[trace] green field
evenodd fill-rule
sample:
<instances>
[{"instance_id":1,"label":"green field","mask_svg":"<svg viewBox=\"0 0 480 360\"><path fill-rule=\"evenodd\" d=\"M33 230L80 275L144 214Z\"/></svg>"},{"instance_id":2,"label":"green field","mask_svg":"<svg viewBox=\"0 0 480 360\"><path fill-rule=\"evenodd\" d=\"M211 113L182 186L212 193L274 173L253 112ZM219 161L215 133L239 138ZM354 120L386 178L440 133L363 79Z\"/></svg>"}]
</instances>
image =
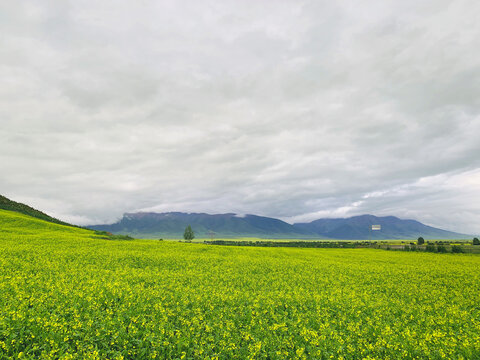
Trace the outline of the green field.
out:
<instances>
[{"instance_id":1,"label":"green field","mask_svg":"<svg viewBox=\"0 0 480 360\"><path fill-rule=\"evenodd\" d=\"M0 359L14 358L171 359L355 359L480 359L480 256L468 254L435 254L420 252L397 252L371 249L322 249L230 247L147 240L122 241L101 239L90 231L49 223L12 212L0 211Z\"/></svg>"}]
</instances>

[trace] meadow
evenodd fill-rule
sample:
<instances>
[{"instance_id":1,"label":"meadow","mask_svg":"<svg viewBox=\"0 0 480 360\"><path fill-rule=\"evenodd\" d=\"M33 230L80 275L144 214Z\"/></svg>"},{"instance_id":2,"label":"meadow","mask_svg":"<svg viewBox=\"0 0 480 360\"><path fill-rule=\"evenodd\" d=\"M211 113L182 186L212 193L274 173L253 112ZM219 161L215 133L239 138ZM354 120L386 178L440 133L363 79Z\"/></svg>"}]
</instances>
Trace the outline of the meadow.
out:
<instances>
[{"instance_id":1,"label":"meadow","mask_svg":"<svg viewBox=\"0 0 480 360\"><path fill-rule=\"evenodd\" d=\"M0 209L0 358L49 359L367 359L480 359L480 256L469 254L436 254L420 252L399 252L371 249L323 249L236 247L148 240L106 240L90 231L50 223Z\"/></svg>"}]
</instances>

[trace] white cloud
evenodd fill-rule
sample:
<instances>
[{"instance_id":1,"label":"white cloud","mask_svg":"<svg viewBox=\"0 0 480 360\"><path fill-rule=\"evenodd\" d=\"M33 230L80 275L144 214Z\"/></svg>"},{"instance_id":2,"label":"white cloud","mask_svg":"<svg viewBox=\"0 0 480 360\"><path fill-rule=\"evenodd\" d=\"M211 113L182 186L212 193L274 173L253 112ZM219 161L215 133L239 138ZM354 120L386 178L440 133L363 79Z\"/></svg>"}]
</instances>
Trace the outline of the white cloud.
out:
<instances>
[{"instance_id":1,"label":"white cloud","mask_svg":"<svg viewBox=\"0 0 480 360\"><path fill-rule=\"evenodd\" d=\"M55 1L6 2L0 5L0 75L4 85L0 90L0 161L2 165L1 192L15 199L32 199L31 204L53 214L82 223L113 221L124 212L142 209L250 213L300 220L316 216L345 216L365 212L406 216L458 231L480 232L478 219L479 209L474 203L480 193L477 171L480 167L480 111L480 26L477 20L480 4L474 1L386 1L382 2L266 1L151 1L79 2Z\"/></svg>"}]
</instances>

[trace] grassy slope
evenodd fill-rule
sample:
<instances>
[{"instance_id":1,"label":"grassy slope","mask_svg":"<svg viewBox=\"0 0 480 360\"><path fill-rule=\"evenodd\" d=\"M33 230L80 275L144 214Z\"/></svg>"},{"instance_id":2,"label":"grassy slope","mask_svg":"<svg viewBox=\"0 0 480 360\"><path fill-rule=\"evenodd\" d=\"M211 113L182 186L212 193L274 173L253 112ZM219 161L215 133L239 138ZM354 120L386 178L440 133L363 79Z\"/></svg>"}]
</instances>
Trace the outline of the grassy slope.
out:
<instances>
[{"instance_id":1,"label":"grassy slope","mask_svg":"<svg viewBox=\"0 0 480 360\"><path fill-rule=\"evenodd\" d=\"M92 230L83 229L65 225L50 222L33 217L15 211L1 210L0 208L0 237L4 239L59 239L70 239L75 240L99 238Z\"/></svg>"},{"instance_id":2,"label":"grassy slope","mask_svg":"<svg viewBox=\"0 0 480 360\"><path fill-rule=\"evenodd\" d=\"M480 357L480 310L477 303L480 290L480 257L471 255L445 255L367 250L258 248L242 248L141 240L125 242L98 239L88 231L48 223L0 210L0 358L182 358L186 359L216 357L225 359L266 358L274 359L331 358L415 358L424 359L459 358L471 359Z\"/></svg>"},{"instance_id":3,"label":"grassy slope","mask_svg":"<svg viewBox=\"0 0 480 360\"><path fill-rule=\"evenodd\" d=\"M34 217L43 220L62 225L72 226L72 225L61 221L46 214L27 205L13 201L1 195L0 196L0 209L4 210L13 211Z\"/></svg>"}]
</instances>

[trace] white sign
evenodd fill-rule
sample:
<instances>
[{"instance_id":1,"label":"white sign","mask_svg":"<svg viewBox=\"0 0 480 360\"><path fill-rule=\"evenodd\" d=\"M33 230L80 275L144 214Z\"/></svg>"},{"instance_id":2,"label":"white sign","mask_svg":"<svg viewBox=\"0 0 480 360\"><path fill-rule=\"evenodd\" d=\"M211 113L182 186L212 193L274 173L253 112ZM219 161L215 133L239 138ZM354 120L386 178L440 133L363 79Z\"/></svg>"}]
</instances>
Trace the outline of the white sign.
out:
<instances>
[{"instance_id":1,"label":"white sign","mask_svg":"<svg viewBox=\"0 0 480 360\"><path fill-rule=\"evenodd\" d=\"M371 228L373 230L381 230L381 225L372 225Z\"/></svg>"}]
</instances>

